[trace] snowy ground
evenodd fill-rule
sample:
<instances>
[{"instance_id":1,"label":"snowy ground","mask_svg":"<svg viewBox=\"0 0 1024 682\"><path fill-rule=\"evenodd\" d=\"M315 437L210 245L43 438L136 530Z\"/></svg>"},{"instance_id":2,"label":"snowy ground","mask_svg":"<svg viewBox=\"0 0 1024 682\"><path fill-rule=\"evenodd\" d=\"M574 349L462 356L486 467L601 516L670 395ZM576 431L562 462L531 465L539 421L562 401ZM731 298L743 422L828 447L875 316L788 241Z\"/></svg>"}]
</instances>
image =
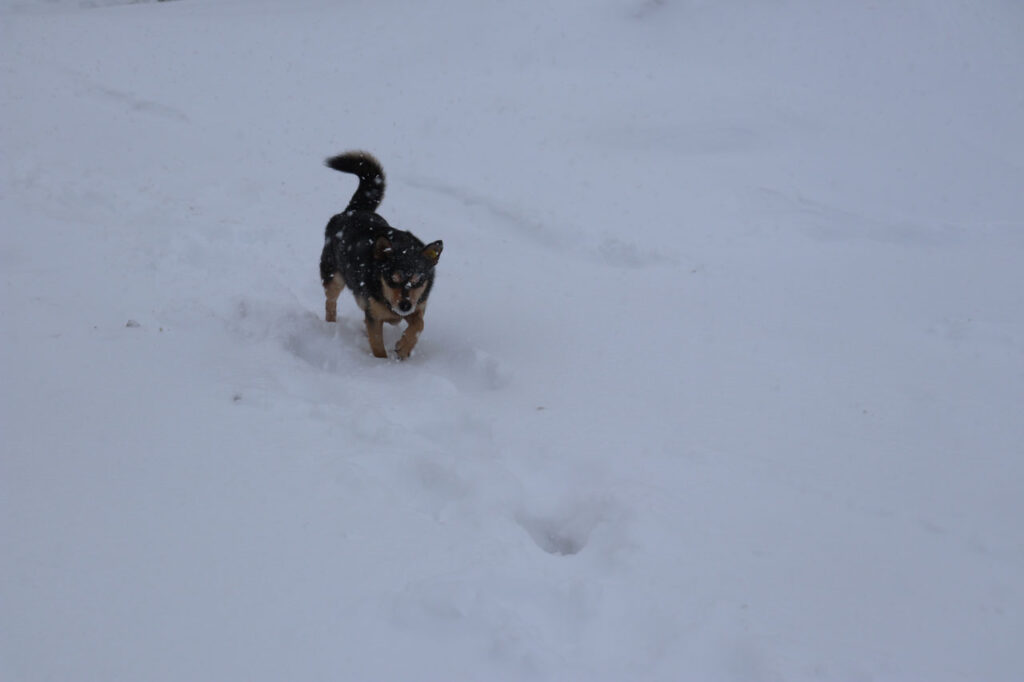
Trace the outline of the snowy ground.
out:
<instances>
[{"instance_id":1,"label":"snowy ground","mask_svg":"<svg viewBox=\"0 0 1024 682\"><path fill-rule=\"evenodd\" d=\"M888 3L722 0L474 1L188 0L164 3L5 0L0 6L0 220L0 383L0 680L1021 680L1024 670L1024 8L1012 1L904 0ZM339 325L323 323L317 264L325 221L348 202L355 181L321 166L323 156L364 147L380 157L391 181L381 211L392 223L446 244L421 343L409 363L373 359L351 298L341 299Z\"/></svg>"}]
</instances>

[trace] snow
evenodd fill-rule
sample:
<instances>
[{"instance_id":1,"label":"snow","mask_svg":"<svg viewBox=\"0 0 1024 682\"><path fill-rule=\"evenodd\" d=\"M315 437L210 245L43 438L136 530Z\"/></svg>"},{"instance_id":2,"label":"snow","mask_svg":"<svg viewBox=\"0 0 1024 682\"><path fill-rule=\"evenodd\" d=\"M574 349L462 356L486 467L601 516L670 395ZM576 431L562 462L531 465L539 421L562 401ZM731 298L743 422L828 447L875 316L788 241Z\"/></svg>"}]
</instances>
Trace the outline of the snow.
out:
<instances>
[{"instance_id":1,"label":"snow","mask_svg":"<svg viewBox=\"0 0 1024 682\"><path fill-rule=\"evenodd\" d=\"M551 680L1014 680L1024 676L1024 223L1024 10L1015 3L914 0L886 3L611 0L551 3L190 0L167 2L6 0L0 4L2 360L0 418L0 680L546 679ZM356 181L321 166L325 156L365 148L381 159L389 180L382 216L445 248L416 354L405 363L372 358L355 304L343 294L337 324L326 324L317 267L325 221L345 207Z\"/></svg>"}]
</instances>

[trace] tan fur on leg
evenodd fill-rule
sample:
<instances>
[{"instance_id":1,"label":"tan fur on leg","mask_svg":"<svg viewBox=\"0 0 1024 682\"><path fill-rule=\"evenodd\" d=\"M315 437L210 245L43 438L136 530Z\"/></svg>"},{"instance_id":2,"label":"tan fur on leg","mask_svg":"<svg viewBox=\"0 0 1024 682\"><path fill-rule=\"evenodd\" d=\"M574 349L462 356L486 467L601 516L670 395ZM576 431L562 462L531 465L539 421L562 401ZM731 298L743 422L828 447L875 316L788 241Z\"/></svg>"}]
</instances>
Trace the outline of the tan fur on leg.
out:
<instances>
[{"instance_id":1,"label":"tan fur on leg","mask_svg":"<svg viewBox=\"0 0 1024 682\"><path fill-rule=\"evenodd\" d=\"M424 326L423 315L423 310L420 309L405 318L408 324L406 329L399 340L396 345L396 351L400 359L407 359L418 341L418 337Z\"/></svg>"},{"instance_id":2,"label":"tan fur on leg","mask_svg":"<svg viewBox=\"0 0 1024 682\"><path fill-rule=\"evenodd\" d=\"M383 321L372 318L368 313L365 320L367 333L372 352L375 357L382 358L387 357L383 339Z\"/></svg>"},{"instance_id":3,"label":"tan fur on leg","mask_svg":"<svg viewBox=\"0 0 1024 682\"><path fill-rule=\"evenodd\" d=\"M336 322L336 315L337 301L345 285L340 275L335 273L329 283L325 285L326 305L326 322Z\"/></svg>"}]
</instances>

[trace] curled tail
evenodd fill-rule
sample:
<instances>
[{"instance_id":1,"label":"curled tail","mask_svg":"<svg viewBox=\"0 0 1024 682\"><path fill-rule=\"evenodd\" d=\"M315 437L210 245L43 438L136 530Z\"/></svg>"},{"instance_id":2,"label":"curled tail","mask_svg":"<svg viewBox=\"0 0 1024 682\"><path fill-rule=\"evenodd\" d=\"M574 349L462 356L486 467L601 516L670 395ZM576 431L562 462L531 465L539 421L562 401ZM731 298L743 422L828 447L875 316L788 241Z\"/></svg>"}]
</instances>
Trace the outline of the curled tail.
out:
<instances>
[{"instance_id":1,"label":"curled tail","mask_svg":"<svg viewBox=\"0 0 1024 682\"><path fill-rule=\"evenodd\" d=\"M325 160L325 165L332 169L356 175L359 179L359 184L348 205L347 210L356 210L375 211L383 199L385 187L385 177L381 165L371 154L361 151L349 151Z\"/></svg>"}]
</instances>

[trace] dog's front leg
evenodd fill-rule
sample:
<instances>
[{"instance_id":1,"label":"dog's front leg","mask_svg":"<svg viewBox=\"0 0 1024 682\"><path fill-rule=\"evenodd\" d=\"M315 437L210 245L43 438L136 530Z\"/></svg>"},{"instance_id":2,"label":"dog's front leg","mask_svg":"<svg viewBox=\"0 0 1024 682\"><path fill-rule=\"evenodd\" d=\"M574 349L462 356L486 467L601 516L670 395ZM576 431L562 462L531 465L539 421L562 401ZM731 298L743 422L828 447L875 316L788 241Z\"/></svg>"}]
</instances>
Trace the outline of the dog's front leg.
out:
<instances>
[{"instance_id":1,"label":"dog's front leg","mask_svg":"<svg viewBox=\"0 0 1024 682\"><path fill-rule=\"evenodd\" d=\"M403 334L396 345L396 351L399 358L403 360L408 358L417 342L418 337L424 326L423 315L423 310L419 310L405 318L408 325Z\"/></svg>"},{"instance_id":2,"label":"dog's front leg","mask_svg":"<svg viewBox=\"0 0 1024 682\"><path fill-rule=\"evenodd\" d=\"M374 318L369 311L366 311L365 320L366 328L372 353L375 357L382 358L387 357L383 339L383 322Z\"/></svg>"}]
</instances>

